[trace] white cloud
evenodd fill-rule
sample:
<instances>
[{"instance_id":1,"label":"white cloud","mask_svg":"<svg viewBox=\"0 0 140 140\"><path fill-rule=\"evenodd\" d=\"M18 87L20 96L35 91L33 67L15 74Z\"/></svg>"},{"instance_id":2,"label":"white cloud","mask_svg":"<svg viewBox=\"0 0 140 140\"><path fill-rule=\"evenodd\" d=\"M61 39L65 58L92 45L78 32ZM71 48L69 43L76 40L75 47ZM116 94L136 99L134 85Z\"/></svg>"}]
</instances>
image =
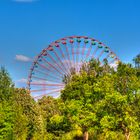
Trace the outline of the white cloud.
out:
<instances>
[{"instance_id":1,"label":"white cloud","mask_svg":"<svg viewBox=\"0 0 140 140\"><path fill-rule=\"evenodd\" d=\"M21 88L28 86L27 85L27 79L23 78L20 79L15 81L15 86Z\"/></svg>"},{"instance_id":2,"label":"white cloud","mask_svg":"<svg viewBox=\"0 0 140 140\"><path fill-rule=\"evenodd\" d=\"M27 62L31 62L32 60L32 59L26 56L22 55L16 55L15 59L18 61Z\"/></svg>"},{"instance_id":3,"label":"white cloud","mask_svg":"<svg viewBox=\"0 0 140 140\"><path fill-rule=\"evenodd\" d=\"M27 83L27 79L23 78L16 81L18 83Z\"/></svg>"},{"instance_id":4,"label":"white cloud","mask_svg":"<svg viewBox=\"0 0 140 140\"><path fill-rule=\"evenodd\" d=\"M12 1L19 2L33 2L37 0L14 0Z\"/></svg>"}]
</instances>

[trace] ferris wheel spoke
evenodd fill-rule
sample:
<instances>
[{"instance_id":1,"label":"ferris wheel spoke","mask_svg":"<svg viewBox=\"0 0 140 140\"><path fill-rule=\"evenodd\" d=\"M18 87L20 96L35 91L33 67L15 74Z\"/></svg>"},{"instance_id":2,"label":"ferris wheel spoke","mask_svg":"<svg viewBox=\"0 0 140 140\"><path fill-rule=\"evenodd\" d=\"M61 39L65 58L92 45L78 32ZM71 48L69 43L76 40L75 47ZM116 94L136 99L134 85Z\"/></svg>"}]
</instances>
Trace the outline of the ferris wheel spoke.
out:
<instances>
[{"instance_id":1,"label":"ferris wheel spoke","mask_svg":"<svg viewBox=\"0 0 140 140\"><path fill-rule=\"evenodd\" d=\"M45 65L38 63L39 66L46 70L48 70L48 72L52 73L54 76L54 74L53 70L52 72L49 66L49 68ZM60 77L60 74L57 73L57 76ZM38 68L39 68L39 67L38 66Z\"/></svg>"},{"instance_id":2,"label":"ferris wheel spoke","mask_svg":"<svg viewBox=\"0 0 140 140\"><path fill-rule=\"evenodd\" d=\"M82 60L83 62L83 58L85 51L86 47L86 43L85 42L82 50Z\"/></svg>"},{"instance_id":3,"label":"ferris wheel spoke","mask_svg":"<svg viewBox=\"0 0 140 140\"><path fill-rule=\"evenodd\" d=\"M51 73L52 73L51 69L50 71L50 66L49 68L46 66L38 63L38 65L47 70ZM53 74L54 74L55 73L53 73ZM60 78L60 75L59 76Z\"/></svg>"},{"instance_id":4,"label":"ferris wheel spoke","mask_svg":"<svg viewBox=\"0 0 140 140\"><path fill-rule=\"evenodd\" d=\"M37 64L48 71L51 71L49 70L51 69L46 66L39 63Z\"/></svg>"},{"instance_id":5,"label":"ferris wheel spoke","mask_svg":"<svg viewBox=\"0 0 140 140\"><path fill-rule=\"evenodd\" d=\"M97 60L103 55L104 51L103 49L100 54L99 55L98 57L97 55Z\"/></svg>"},{"instance_id":6,"label":"ferris wheel spoke","mask_svg":"<svg viewBox=\"0 0 140 140\"><path fill-rule=\"evenodd\" d=\"M60 92L62 90L58 90L54 91L44 94L37 96L34 97L35 99L45 96L49 95Z\"/></svg>"},{"instance_id":7,"label":"ferris wheel spoke","mask_svg":"<svg viewBox=\"0 0 140 140\"><path fill-rule=\"evenodd\" d=\"M36 76L32 76L32 78L41 80L42 81L47 81L47 79L38 77Z\"/></svg>"},{"instance_id":8,"label":"ferris wheel spoke","mask_svg":"<svg viewBox=\"0 0 140 140\"><path fill-rule=\"evenodd\" d=\"M33 92L38 92L45 91L46 93L56 90L59 90L57 89L61 90L65 87L55 87L51 88L53 87L42 86L42 89L41 86L33 86L37 88L35 90L34 88L30 91Z\"/></svg>"},{"instance_id":9,"label":"ferris wheel spoke","mask_svg":"<svg viewBox=\"0 0 140 140\"><path fill-rule=\"evenodd\" d=\"M80 63L80 67L82 67L83 64L85 60L84 58L83 60L86 47L86 43L87 44L86 40L84 40L84 45L82 49L82 58Z\"/></svg>"},{"instance_id":10,"label":"ferris wheel spoke","mask_svg":"<svg viewBox=\"0 0 140 140\"><path fill-rule=\"evenodd\" d=\"M60 83L60 81L49 79L49 80L41 77L33 76L32 77L32 78L42 80L40 81L49 82L53 82ZM61 82L62 82L62 81L61 80Z\"/></svg>"},{"instance_id":11,"label":"ferris wheel spoke","mask_svg":"<svg viewBox=\"0 0 140 140\"><path fill-rule=\"evenodd\" d=\"M48 52L48 55L53 62L66 74L66 73L63 68L63 67L60 66L50 54Z\"/></svg>"},{"instance_id":12,"label":"ferris wheel spoke","mask_svg":"<svg viewBox=\"0 0 140 140\"><path fill-rule=\"evenodd\" d=\"M92 55L92 58L94 58L96 53L97 52L99 48L97 46Z\"/></svg>"},{"instance_id":13,"label":"ferris wheel spoke","mask_svg":"<svg viewBox=\"0 0 140 140\"><path fill-rule=\"evenodd\" d=\"M64 74L60 71L54 66L46 60L43 58L41 59L51 67L56 70L56 71L62 75Z\"/></svg>"},{"instance_id":14,"label":"ferris wheel spoke","mask_svg":"<svg viewBox=\"0 0 140 140\"><path fill-rule=\"evenodd\" d=\"M71 72L69 71L70 70L69 65L68 66L67 59L66 59L65 55L62 50L61 47L59 49L60 49L60 51L62 58L64 58L65 61L63 61L63 64L68 68L69 73ZM65 65L65 64L67 64ZM67 66L66 65L67 65Z\"/></svg>"},{"instance_id":15,"label":"ferris wheel spoke","mask_svg":"<svg viewBox=\"0 0 140 140\"><path fill-rule=\"evenodd\" d=\"M63 84L49 84L41 83L33 82L29 84L34 85L36 85L40 86L38 85L43 86L53 86L51 87L56 86L60 86L60 87L65 85Z\"/></svg>"},{"instance_id":16,"label":"ferris wheel spoke","mask_svg":"<svg viewBox=\"0 0 140 140\"><path fill-rule=\"evenodd\" d=\"M66 51L68 57L69 65L70 71L72 67L72 66L70 58L70 56L67 45L65 45Z\"/></svg>"},{"instance_id":17,"label":"ferris wheel spoke","mask_svg":"<svg viewBox=\"0 0 140 140\"><path fill-rule=\"evenodd\" d=\"M80 42L78 42L77 46L78 44L76 52L77 53L76 58L77 71L78 73L79 69L79 52L80 46Z\"/></svg>"},{"instance_id":18,"label":"ferris wheel spoke","mask_svg":"<svg viewBox=\"0 0 140 140\"><path fill-rule=\"evenodd\" d=\"M75 62L74 51L74 47L72 43L71 45L72 57L73 63L72 61L73 64L74 69L75 67Z\"/></svg>"},{"instance_id":19,"label":"ferris wheel spoke","mask_svg":"<svg viewBox=\"0 0 140 140\"><path fill-rule=\"evenodd\" d=\"M58 89L60 88L54 88L53 87L52 92L51 89L45 88L41 88L43 89L39 89L31 90L31 92L36 92L45 91L49 91L50 89L50 92L49 92L45 94L50 94L50 93L60 90L58 91L62 90L62 88Z\"/></svg>"},{"instance_id":20,"label":"ferris wheel spoke","mask_svg":"<svg viewBox=\"0 0 140 140\"><path fill-rule=\"evenodd\" d=\"M84 61L86 61L89 56L92 49L92 44L90 44L90 46L87 52L86 57Z\"/></svg>"},{"instance_id":21,"label":"ferris wheel spoke","mask_svg":"<svg viewBox=\"0 0 140 140\"><path fill-rule=\"evenodd\" d=\"M67 69L58 55L55 51L54 49L54 53L61 64L62 68L66 70L65 74L69 74L68 73Z\"/></svg>"},{"instance_id":22,"label":"ferris wheel spoke","mask_svg":"<svg viewBox=\"0 0 140 140\"><path fill-rule=\"evenodd\" d=\"M47 82L53 82L58 83L62 82L62 79L58 80L54 78L53 79L47 78L47 79L42 81ZM41 77L39 77L35 76L37 77L31 76L35 79L39 79L41 80L43 78ZM43 79L45 79L44 77ZM39 80L39 82L40 82L40 81ZM41 78L41 79L40 79L40 78Z\"/></svg>"},{"instance_id":23,"label":"ferris wheel spoke","mask_svg":"<svg viewBox=\"0 0 140 140\"><path fill-rule=\"evenodd\" d=\"M52 75L49 75L49 73L41 72L43 71L37 70L35 68L34 72L35 71L49 77L54 78L58 80L61 80L63 78L61 77L54 76L54 73L52 77Z\"/></svg>"}]
</instances>

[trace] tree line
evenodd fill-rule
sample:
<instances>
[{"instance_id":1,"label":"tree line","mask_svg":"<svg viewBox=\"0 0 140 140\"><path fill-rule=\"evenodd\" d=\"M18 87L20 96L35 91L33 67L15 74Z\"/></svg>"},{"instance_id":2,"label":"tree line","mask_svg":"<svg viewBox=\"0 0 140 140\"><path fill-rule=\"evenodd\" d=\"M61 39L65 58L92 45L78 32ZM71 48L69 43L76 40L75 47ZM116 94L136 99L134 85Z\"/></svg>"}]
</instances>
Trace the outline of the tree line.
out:
<instances>
[{"instance_id":1,"label":"tree line","mask_svg":"<svg viewBox=\"0 0 140 140\"><path fill-rule=\"evenodd\" d=\"M27 89L20 88L16 88L9 75L3 66L0 70L0 140L139 140L140 138L140 58L138 54L134 60L136 68L129 64L119 63L116 69L110 67L106 60L103 66L101 66L99 61L92 59L88 62L84 63L78 75L73 68L71 71L71 75L64 75L63 81L66 86L61 92L60 98L54 98L50 96L45 96L37 101L34 100Z\"/></svg>"}]
</instances>

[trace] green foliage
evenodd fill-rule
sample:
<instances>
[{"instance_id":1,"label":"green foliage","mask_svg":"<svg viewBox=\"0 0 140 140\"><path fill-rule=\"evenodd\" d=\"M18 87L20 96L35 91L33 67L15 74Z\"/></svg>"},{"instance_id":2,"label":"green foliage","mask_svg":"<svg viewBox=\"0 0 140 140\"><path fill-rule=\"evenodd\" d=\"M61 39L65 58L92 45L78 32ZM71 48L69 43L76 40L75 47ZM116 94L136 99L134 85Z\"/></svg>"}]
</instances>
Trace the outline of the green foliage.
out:
<instances>
[{"instance_id":1,"label":"green foliage","mask_svg":"<svg viewBox=\"0 0 140 140\"><path fill-rule=\"evenodd\" d=\"M13 128L12 130L14 124L13 117L14 119L14 114L13 109L11 105L13 103L9 102L7 102L11 99L13 91L12 84L12 82L9 76L9 75L6 70L2 67L0 70L0 139L3 140L8 139L10 140L13 135L13 130L12 132Z\"/></svg>"},{"instance_id":2,"label":"green foliage","mask_svg":"<svg viewBox=\"0 0 140 140\"><path fill-rule=\"evenodd\" d=\"M121 140L125 139L130 140L139 140L140 138L140 79L137 68L133 68L130 64L119 63L118 68L115 70L109 66L107 61L104 61L104 65L100 66L100 62L93 59L88 62L84 63L79 73L76 73L75 69L71 68L71 75L65 75L63 81L66 85L60 97L60 98L55 99L49 96L48 97L44 97L36 101L31 97L27 89L23 89L15 88L9 75L5 69L3 68L0 69L0 140L75 140L82 139L86 137L90 140Z\"/></svg>"},{"instance_id":3,"label":"green foliage","mask_svg":"<svg viewBox=\"0 0 140 140\"><path fill-rule=\"evenodd\" d=\"M13 84L10 77L9 76L8 72L6 71L4 67L1 67L0 72L0 101L7 100L10 98L13 91L12 92L13 88Z\"/></svg>"},{"instance_id":4,"label":"green foliage","mask_svg":"<svg viewBox=\"0 0 140 140\"><path fill-rule=\"evenodd\" d=\"M107 64L102 67L99 66L98 61L97 63L93 60L91 60L88 65L83 65L82 69L80 74L76 74L72 76L68 83L66 84L65 88L62 92L61 98L65 103L67 107L68 111L67 115L70 116L70 119L73 124L77 124L80 128L81 127L83 132L92 130L100 140L99 136L101 136L105 139L115 139L114 136L119 134L120 138L125 137L130 138L133 136L133 139L136 139L137 135L131 135L130 137L130 133L135 133L136 130L139 130L138 116L134 112L134 108L135 94L140 88L140 81L136 73L136 69L132 68L131 65L124 64L120 63L118 66L117 71L112 70Z\"/></svg>"},{"instance_id":5,"label":"green foliage","mask_svg":"<svg viewBox=\"0 0 140 140\"><path fill-rule=\"evenodd\" d=\"M40 106L42 113L42 114L45 119L45 123L44 121L46 132L48 133L49 139L58 139L62 138L62 135L68 132L70 128L70 123L66 117L65 114L64 109L65 107L63 101L59 99L55 99L49 96L47 97L43 97L42 99L38 100L38 105Z\"/></svg>"},{"instance_id":6,"label":"green foliage","mask_svg":"<svg viewBox=\"0 0 140 140\"><path fill-rule=\"evenodd\" d=\"M135 67L138 68L140 68L140 54L138 54L133 60L134 64L135 62Z\"/></svg>"},{"instance_id":7,"label":"green foliage","mask_svg":"<svg viewBox=\"0 0 140 140\"><path fill-rule=\"evenodd\" d=\"M12 107L5 101L1 103L0 104L0 139L3 140L8 139L10 140L13 134L12 130L14 123L13 124L14 113Z\"/></svg>"}]
</instances>

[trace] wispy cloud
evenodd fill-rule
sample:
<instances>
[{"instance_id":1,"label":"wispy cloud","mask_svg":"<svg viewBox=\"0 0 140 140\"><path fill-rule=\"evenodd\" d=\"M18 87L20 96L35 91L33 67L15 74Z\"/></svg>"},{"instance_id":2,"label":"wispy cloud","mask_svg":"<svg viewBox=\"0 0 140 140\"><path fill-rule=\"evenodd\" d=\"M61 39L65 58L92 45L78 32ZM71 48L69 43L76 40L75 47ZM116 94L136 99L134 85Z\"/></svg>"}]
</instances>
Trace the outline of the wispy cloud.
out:
<instances>
[{"instance_id":1,"label":"wispy cloud","mask_svg":"<svg viewBox=\"0 0 140 140\"><path fill-rule=\"evenodd\" d=\"M26 78L22 78L15 81L15 86L19 88L23 88L27 87L27 79Z\"/></svg>"},{"instance_id":2,"label":"wispy cloud","mask_svg":"<svg viewBox=\"0 0 140 140\"><path fill-rule=\"evenodd\" d=\"M24 55L16 55L15 58L17 61L27 62L31 62L32 60L32 59Z\"/></svg>"},{"instance_id":3,"label":"wispy cloud","mask_svg":"<svg viewBox=\"0 0 140 140\"><path fill-rule=\"evenodd\" d=\"M23 78L16 81L18 83L27 83L27 79L25 78Z\"/></svg>"},{"instance_id":4,"label":"wispy cloud","mask_svg":"<svg viewBox=\"0 0 140 140\"><path fill-rule=\"evenodd\" d=\"M36 0L12 0L15 2L34 2L38 0Z\"/></svg>"}]
</instances>

